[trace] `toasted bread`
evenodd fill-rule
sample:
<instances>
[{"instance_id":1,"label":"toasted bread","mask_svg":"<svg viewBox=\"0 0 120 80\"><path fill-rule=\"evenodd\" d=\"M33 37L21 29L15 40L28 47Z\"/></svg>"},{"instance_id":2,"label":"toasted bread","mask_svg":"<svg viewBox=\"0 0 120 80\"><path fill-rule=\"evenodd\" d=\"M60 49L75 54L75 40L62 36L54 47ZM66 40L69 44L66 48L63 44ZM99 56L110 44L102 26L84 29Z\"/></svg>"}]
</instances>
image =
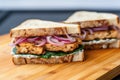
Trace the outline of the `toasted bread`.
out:
<instances>
[{"instance_id":1,"label":"toasted bread","mask_svg":"<svg viewBox=\"0 0 120 80\"><path fill-rule=\"evenodd\" d=\"M79 33L81 32L80 29L79 25L75 24L67 24L55 22L50 21L46 21L35 19L30 19L32 20L28 20L19 25L19 26L12 29L11 28L10 35L12 37L25 37L40 36L55 35L65 35L65 30L68 34Z\"/></svg>"},{"instance_id":2,"label":"toasted bread","mask_svg":"<svg viewBox=\"0 0 120 80\"><path fill-rule=\"evenodd\" d=\"M56 57L48 58L50 59L40 58L31 58L23 57L19 57L13 56L12 61L13 59L13 63L17 65L28 64L51 64L62 63L69 62L82 61L84 60L84 52L78 52L80 53L73 54L69 54L65 56Z\"/></svg>"},{"instance_id":3,"label":"toasted bread","mask_svg":"<svg viewBox=\"0 0 120 80\"><path fill-rule=\"evenodd\" d=\"M119 17L117 15L110 13L103 13L93 12L83 11L79 11L77 12L76 12L65 21L63 22L68 23L72 23L79 24L81 28L96 27L97 27L104 25L108 25L106 26L112 25L116 25L117 26L119 22Z\"/></svg>"}]
</instances>

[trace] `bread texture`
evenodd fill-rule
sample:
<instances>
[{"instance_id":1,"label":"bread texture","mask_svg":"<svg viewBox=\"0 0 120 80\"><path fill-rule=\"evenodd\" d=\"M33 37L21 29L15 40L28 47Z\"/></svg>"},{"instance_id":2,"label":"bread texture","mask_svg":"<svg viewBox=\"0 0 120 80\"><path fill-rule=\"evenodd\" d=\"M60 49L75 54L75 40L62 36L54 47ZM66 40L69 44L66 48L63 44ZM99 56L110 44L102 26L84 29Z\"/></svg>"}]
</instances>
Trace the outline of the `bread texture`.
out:
<instances>
[{"instance_id":1,"label":"bread texture","mask_svg":"<svg viewBox=\"0 0 120 80\"><path fill-rule=\"evenodd\" d=\"M42 58L33 58L21 57L17 57L13 56L12 59L13 63L16 65L29 64L56 64L68 62L82 61L84 60L84 52L83 51L75 54L71 54L63 56L58 57L56 56L57 57L52 57L48 59Z\"/></svg>"},{"instance_id":2,"label":"bread texture","mask_svg":"<svg viewBox=\"0 0 120 80\"><path fill-rule=\"evenodd\" d=\"M65 21L63 22L68 23L70 23L79 24L81 28L96 27L102 26L105 25L109 25L107 26L112 25L116 25L116 27L119 23L119 18L116 14L108 13L103 13L93 12L83 11L80 11L76 12L72 15Z\"/></svg>"},{"instance_id":3,"label":"bread texture","mask_svg":"<svg viewBox=\"0 0 120 80\"><path fill-rule=\"evenodd\" d=\"M79 25L75 24L67 24L55 22L50 21L46 21L37 19L30 19L32 20L28 20L24 22L18 26L12 29L11 28L10 35L12 37L25 37L40 36L55 35L65 35L66 31L68 34L81 33Z\"/></svg>"},{"instance_id":4,"label":"bread texture","mask_svg":"<svg viewBox=\"0 0 120 80\"><path fill-rule=\"evenodd\" d=\"M116 48L120 48L120 40L118 40L112 43L109 43L105 44L107 43L98 44L86 45L84 47L85 50L89 50L98 49L105 49Z\"/></svg>"}]
</instances>

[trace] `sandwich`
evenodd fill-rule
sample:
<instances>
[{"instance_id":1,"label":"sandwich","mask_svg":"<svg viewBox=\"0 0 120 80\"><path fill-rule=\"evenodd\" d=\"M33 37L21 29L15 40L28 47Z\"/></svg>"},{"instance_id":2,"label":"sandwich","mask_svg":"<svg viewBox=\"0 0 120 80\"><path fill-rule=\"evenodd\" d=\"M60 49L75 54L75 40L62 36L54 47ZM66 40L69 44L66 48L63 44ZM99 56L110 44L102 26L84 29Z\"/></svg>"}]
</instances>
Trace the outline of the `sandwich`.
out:
<instances>
[{"instance_id":1,"label":"sandwich","mask_svg":"<svg viewBox=\"0 0 120 80\"><path fill-rule=\"evenodd\" d=\"M12 38L11 44L12 48L11 52L12 56L13 63L17 65L24 64L49 64L54 63L52 64L68 62L83 61L84 59L84 50L82 44L81 46L82 40L79 38L70 36L73 34L79 34L80 36L81 32L79 28L79 25L75 24L67 24L55 22L49 21L40 20L36 19L32 19L24 22L18 26L12 29L11 28L10 35Z\"/></svg>"},{"instance_id":2,"label":"sandwich","mask_svg":"<svg viewBox=\"0 0 120 80\"><path fill-rule=\"evenodd\" d=\"M120 47L120 43L119 36L120 29L118 25L119 25L119 17L117 15L110 13L103 13L93 12L83 11L80 11L76 12L72 15L65 21L63 22L66 23L79 24L79 25L81 29L81 35L77 34L72 35L75 36L76 36L82 39L82 45L84 45L84 48L87 49L97 49L112 48L118 48Z\"/></svg>"}]
</instances>

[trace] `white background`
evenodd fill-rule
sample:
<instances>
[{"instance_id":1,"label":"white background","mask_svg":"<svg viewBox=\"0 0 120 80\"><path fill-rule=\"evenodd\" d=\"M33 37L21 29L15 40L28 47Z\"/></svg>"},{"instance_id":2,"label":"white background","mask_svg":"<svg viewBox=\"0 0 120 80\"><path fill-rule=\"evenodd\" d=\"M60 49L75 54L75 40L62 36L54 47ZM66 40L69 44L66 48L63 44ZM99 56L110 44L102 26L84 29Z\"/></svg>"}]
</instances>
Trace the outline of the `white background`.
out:
<instances>
[{"instance_id":1,"label":"white background","mask_svg":"<svg viewBox=\"0 0 120 80\"><path fill-rule=\"evenodd\" d=\"M95 9L104 10L120 10L120 0L0 0L0 10L69 10L84 9L88 9L97 10Z\"/></svg>"}]
</instances>

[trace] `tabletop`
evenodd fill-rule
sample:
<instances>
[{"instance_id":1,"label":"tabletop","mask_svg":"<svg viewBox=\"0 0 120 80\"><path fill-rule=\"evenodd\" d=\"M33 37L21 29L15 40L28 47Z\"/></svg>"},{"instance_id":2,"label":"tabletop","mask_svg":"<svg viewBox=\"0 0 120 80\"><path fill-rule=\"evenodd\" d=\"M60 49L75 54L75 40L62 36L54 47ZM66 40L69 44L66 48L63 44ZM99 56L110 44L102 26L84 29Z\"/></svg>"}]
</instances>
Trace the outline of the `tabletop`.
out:
<instances>
[{"instance_id":1,"label":"tabletop","mask_svg":"<svg viewBox=\"0 0 120 80\"><path fill-rule=\"evenodd\" d=\"M9 31L9 30L14 27L15 27L25 20L28 19L32 19L30 18L35 19L41 19L46 20L59 21L63 21L68 18L71 14L75 12L76 11L0 11L0 35L2 35L10 32ZM120 11L108 11L106 12L110 12L118 14L120 17ZM118 76L113 79L114 80L119 80L120 78L120 76ZM103 12L105 12L104 10Z\"/></svg>"}]
</instances>

